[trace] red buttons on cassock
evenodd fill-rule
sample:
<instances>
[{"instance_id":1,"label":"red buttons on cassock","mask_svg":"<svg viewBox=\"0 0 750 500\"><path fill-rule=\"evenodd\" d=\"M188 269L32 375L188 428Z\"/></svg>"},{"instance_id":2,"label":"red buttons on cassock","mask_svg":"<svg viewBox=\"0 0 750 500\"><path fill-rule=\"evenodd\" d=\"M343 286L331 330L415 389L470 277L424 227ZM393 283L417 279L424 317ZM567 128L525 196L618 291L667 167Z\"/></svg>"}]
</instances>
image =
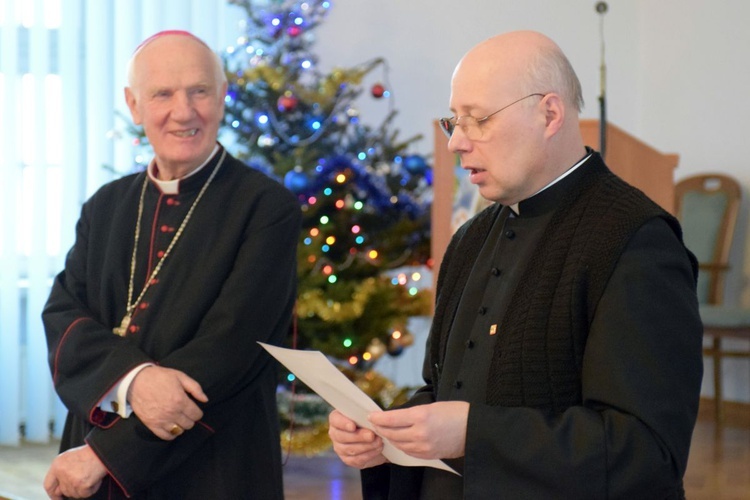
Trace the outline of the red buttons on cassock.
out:
<instances>
[{"instance_id":1,"label":"red buttons on cassock","mask_svg":"<svg viewBox=\"0 0 750 500\"><path fill-rule=\"evenodd\" d=\"M164 256L165 252L163 251L158 251L156 256L160 258Z\"/></svg>"}]
</instances>

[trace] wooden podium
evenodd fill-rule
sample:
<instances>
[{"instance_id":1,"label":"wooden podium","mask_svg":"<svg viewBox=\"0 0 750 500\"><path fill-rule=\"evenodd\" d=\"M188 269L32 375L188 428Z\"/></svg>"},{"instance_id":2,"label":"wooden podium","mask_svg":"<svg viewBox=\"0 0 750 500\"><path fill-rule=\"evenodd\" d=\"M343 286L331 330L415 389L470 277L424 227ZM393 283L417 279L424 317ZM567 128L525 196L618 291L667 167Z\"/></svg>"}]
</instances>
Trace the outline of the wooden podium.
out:
<instances>
[{"instance_id":1,"label":"wooden podium","mask_svg":"<svg viewBox=\"0 0 750 500\"><path fill-rule=\"evenodd\" d=\"M607 146L605 162L612 171L624 180L639 189L670 213L674 213L674 170L678 165L679 155L662 153L609 122L607 126ZM599 120L581 120L580 127L583 138L585 144L597 150L599 149Z\"/></svg>"},{"instance_id":2,"label":"wooden podium","mask_svg":"<svg viewBox=\"0 0 750 500\"><path fill-rule=\"evenodd\" d=\"M673 214L674 192L674 170L678 163L679 156L675 154L664 154L612 124L607 125L607 148L605 161L611 170L625 181L638 188L666 210ZM431 250L435 280L445 250L449 242L454 230L451 226L455 185L454 169L458 159L447 150L448 140L440 128L439 122L434 121L434 130L433 202L431 214L432 218L432 229ZM599 146L599 120L581 120L580 126L584 144L598 150Z\"/></svg>"}]
</instances>

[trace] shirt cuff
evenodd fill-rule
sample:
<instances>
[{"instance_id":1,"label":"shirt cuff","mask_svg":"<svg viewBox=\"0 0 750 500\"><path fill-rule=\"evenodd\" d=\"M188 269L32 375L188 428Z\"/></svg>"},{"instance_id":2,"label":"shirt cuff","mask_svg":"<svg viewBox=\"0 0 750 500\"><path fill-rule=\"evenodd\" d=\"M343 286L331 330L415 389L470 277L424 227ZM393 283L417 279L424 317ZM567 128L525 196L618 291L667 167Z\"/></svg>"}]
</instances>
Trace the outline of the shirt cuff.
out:
<instances>
[{"instance_id":1,"label":"shirt cuff","mask_svg":"<svg viewBox=\"0 0 750 500\"><path fill-rule=\"evenodd\" d=\"M133 411L127 400L128 390L133 380L138 373L145 368L154 365L153 363L145 363L135 367L122 378L120 382L111 389L102 399L99 406L103 411L116 413L123 418L128 418Z\"/></svg>"}]
</instances>

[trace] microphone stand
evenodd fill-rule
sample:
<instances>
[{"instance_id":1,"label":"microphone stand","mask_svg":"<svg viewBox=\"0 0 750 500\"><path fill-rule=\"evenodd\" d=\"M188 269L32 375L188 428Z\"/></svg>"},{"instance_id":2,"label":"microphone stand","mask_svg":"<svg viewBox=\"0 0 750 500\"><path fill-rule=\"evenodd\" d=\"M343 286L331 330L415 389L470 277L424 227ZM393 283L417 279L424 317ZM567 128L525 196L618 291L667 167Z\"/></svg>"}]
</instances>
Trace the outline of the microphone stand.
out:
<instances>
[{"instance_id":1,"label":"microphone stand","mask_svg":"<svg viewBox=\"0 0 750 500\"><path fill-rule=\"evenodd\" d=\"M596 12L600 14L600 36L601 52L600 75L600 88L599 105L600 109L599 132L599 147L602 158L605 158L606 154L607 123L606 112L606 72L605 55L604 32L604 14L608 11L608 6L606 2L600 1L595 6Z\"/></svg>"}]
</instances>

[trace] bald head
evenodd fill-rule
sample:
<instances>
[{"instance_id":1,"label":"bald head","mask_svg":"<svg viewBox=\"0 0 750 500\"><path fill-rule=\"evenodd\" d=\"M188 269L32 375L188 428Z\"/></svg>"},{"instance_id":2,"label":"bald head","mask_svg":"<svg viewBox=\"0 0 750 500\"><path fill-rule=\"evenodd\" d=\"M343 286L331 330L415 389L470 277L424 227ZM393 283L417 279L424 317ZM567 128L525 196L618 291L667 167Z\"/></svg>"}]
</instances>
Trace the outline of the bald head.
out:
<instances>
[{"instance_id":1,"label":"bald head","mask_svg":"<svg viewBox=\"0 0 750 500\"><path fill-rule=\"evenodd\" d=\"M580 112L583 106L583 101L580 83L570 63L557 44L543 34L532 31L516 31L495 36L479 44L470 50L459 63L454 74L454 79L462 73L469 73L487 88L494 88L499 94L520 95L555 92L561 96L567 107Z\"/></svg>"},{"instance_id":2,"label":"bald head","mask_svg":"<svg viewBox=\"0 0 750 500\"><path fill-rule=\"evenodd\" d=\"M128 65L128 86L132 88L136 86L139 77L143 71L138 67L143 65L138 62L144 59L145 54L156 54L155 57L162 60L166 60L187 57L186 51L190 51L190 57L196 57L201 61L205 61L212 66L216 79L216 84L220 86L227 81L222 62L218 56L204 41L187 31L175 30L168 30L156 33L143 41L133 53Z\"/></svg>"}]
</instances>

